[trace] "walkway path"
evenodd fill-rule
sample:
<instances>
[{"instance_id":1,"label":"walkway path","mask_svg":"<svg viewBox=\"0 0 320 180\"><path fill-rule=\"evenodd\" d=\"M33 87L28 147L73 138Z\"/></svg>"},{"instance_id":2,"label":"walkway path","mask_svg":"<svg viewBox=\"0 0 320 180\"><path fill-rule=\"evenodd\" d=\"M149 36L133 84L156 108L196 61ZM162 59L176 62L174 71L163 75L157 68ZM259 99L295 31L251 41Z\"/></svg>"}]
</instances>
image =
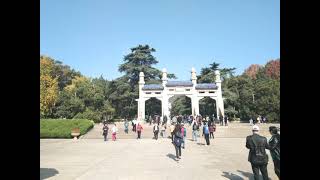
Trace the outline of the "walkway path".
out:
<instances>
[{"instance_id":1,"label":"walkway path","mask_svg":"<svg viewBox=\"0 0 320 180\"><path fill-rule=\"evenodd\" d=\"M102 179L115 180L142 180L146 179L159 180L166 179L170 180L183 179L187 180L200 179L212 179L216 180L231 179L253 179L250 163L247 161L248 151L245 147L245 136L251 133L250 127L245 124L234 124L226 128L218 128L220 134L212 141L210 146L203 146L204 139L200 137L200 142L197 143L187 139L186 149L182 149L182 160L175 160L175 151L170 139L167 138L156 140L143 136L144 139L139 140L133 139L120 139L117 141L110 141L104 142L101 137L95 139L90 135L85 138L74 141L70 139L40 139L40 171L41 179L56 179L98 180ZM271 180L277 179L273 169L273 163L269 154L268 170ZM241 136L234 139L233 135ZM264 129L265 129L262 124L260 128ZM237 132L228 132L232 130Z\"/></svg>"}]
</instances>

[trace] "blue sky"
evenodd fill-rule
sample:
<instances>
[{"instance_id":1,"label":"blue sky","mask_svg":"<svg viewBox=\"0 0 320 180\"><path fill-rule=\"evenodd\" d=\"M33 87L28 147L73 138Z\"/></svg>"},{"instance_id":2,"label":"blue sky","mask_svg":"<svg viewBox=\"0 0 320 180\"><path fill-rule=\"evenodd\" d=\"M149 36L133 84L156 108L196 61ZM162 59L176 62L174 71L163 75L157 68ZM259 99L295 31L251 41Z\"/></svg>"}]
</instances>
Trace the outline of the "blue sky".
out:
<instances>
[{"instance_id":1,"label":"blue sky","mask_svg":"<svg viewBox=\"0 0 320 180\"><path fill-rule=\"evenodd\" d=\"M259 64L264 65L268 60L280 58L280 0L228 0L224 1L212 0L163 0L159 1L141 0L40 0L40 54L47 55L66 64L79 71L86 76L97 77L101 75L109 80L114 79L122 75L118 70L119 65L123 62L123 57L130 52L130 48L140 44L148 44L157 50L154 55L159 62L155 67L161 69L166 67L169 73L175 73L179 80L189 80L191 68L195 67L198 75L201 68L209 65L214 61L220 63L222 67L237 67L236 73L240 75L250 64Z\"/></svg>"}]
</instances>

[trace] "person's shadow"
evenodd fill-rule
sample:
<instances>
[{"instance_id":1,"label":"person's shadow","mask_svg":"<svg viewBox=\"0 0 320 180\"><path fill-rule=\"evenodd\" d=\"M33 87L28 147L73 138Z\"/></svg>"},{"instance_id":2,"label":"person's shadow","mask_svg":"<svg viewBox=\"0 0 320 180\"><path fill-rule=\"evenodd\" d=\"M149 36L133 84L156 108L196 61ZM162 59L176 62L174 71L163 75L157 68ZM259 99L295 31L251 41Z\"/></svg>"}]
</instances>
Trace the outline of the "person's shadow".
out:
<instances>
[{"instance_id":1,"label":"person's shadow","mask_svg":"<svg viewBox=\"0 0 320 180\"><path fill-rule=\"evenodd\" d=\"M236 174L229 172L222 172L225 174L221 175L231 180L244 180L244 178L243 178L240 176ZM243 176L248 177L245 179L253 180L254 180L254 174L252 173L246 172L239 170L236 171L240 172ZM263 179L262 174L261 176L261 172L259 175L259 179Z\"/></svg>"},{"instance_id":2,"label":"person's shadow","mask_svg":"<svg viewBox=\"0 0 320 180\"><path fill-rule=\"evenodd\" d=\"M249 178L249 180L254 180L254 174L253 173L245 172L240 170L236 170L245 176ZM263 179L261 172L259 174L259 179ZM271 180L270 176L269 179L270 180Z\"/></svg>"},{"instance_id":3,"label":"person's shadow","mask_svg":"<svg viewBox=\"0 0 320 180\"><path fill-rule=\"evenodd\" d=\"M234 174L230 172L223 172L223 175L222 176L227 178L231 180L245 180L243 178L238 175Z\"/></svg>"},{"instance_id":4,"label":"person's shadow","mask_svg":"<svg viewBox=\"0 0 320 180\"><path fill-rule=\"evenodd\" d=\"M43 180L50 177L54 176L60 172L53 168L40 168L40 180Z\"/></svg>"},{"instance_id":5,"label":"person's shadow","mask_svg":"<svg viewBox=\"0 0 320 180\"><path fill-rule=\"evenodd\" d=\"M179 161L177 160L175 155L170 153L169 152L166 156L172 159L177 162Z\"/></svg>"}]
</instances>

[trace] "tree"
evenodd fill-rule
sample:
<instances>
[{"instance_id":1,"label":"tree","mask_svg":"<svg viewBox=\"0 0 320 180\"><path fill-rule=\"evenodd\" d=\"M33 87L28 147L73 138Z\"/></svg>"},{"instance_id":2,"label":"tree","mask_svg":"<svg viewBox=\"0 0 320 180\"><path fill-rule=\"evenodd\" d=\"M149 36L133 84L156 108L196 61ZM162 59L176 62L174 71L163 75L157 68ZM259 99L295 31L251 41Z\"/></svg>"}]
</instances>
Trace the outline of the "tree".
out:
<instances>
[{"instance_id":1,"label":"tree","mask_svg":"<svg viewBox=\"0 0 320 180\"><path fill-rule=\"evenodd\" d=\"M138 45L137 47L131 48L131 53L130 53L124 57L124 63L119 66L119 72L124 72L127 77L129 78L129 82L132 87L133 87L138 84L139 80L139 74L140 72L144 72L145 80L147 82L151 80L157 79L161 80L160 79L162 75L161 71L153 67L152 66L157 64L158 62L154 56L151 53L157 51L153 48L150 48L149 45ZM168 74L168 78L175 78L174 74Z\"/></svg>"},{"instance_id":2,"label":"tree","mask_svg":"<svg viewBox=\"0 0 320 180\"><path fill-rule=\"evenodd\" d=\"M265 66L265 74L269 77L273 79L281 80L280 79L280 59L276 59L278 60L272 60L268 62Z\"/></svg>"},{"instance_id":3,"label":"tree","mask_svg":"<svg viewBox=\"0 0 320 180\"><path fill-rule=\"evenodd\" d=\"M185 96L174 96L171 104L172 106L170 112L171 116L190 114L192 114L191 109L191 99L189 97Z\"/></svg>"},{"instance_id":4,"label":"tree","mask_svg":"<svg viewBox=\"0 0 320 180\"><path fill-rule=\"evenodd\" d=\"M197 78L199 83L211 83L215 82L215 71L218 70L220 71L220 75L222 80L223 81L231 77L233 77L234 73L234 72L236 68L219 68L220 64L215 62L213 62L209 67L205 67L201 69L201 73L200 74Z\"/></svg>"},{"instance_id":5,"label":"tree","mask_svg":"<svg viewBox=\"0 0 320 180\"><path fill-rule=\"evenodd\" d=\"M199 113L203 116L209 116L211 117L214 113L216 118L216 101L209 97L206 97L202 99L199 102Z\"/></svg>"},{"instance_id":6,"label":"tree","mask_svg":"<svg viewBox=\"0 0 320 180\"><path fill-rule=\"evenodd\" d=\"M155 82L160 82L161 80L162 72L152 66L157 64L158 62L152 53L156 51L154 48L149 47L149 45L139 45L132 48L130 53L124 57L124 63L119 66L119 71L125 73L125 75L111 82L109 91L110 93L110 101L114 106L116 110L115 115L121 117L132 117L136 114L137 110L137 102L134 100L138 98L138 88L139 76L140 72L144 72L145 80L146 83ZM175 75L169 73L167 78L175 78ZM146 111L151 111L151 107L146 105Z\"/></svg>"},{"instance_id":7,"label":"tree","mask_svg":"<svg viewBox=\"0 0 320 180\"><path fill-rule=\"evenodd\" d=\"M146 111L144 112L148 115L155 115L155 114L159 115L163 114L161 112L162 110L161 105L162 105L160 100L159 100L155 98L151 98L145 102Z\"/></svg>"},{"instance_id":8,"label":"tree","mask_svg":"<svg viewBox=\"0 0 320 180\"><path fill-rule=\"evenodd\" d=\"M259 65L257 64L253 64L249 66L250 67L246 69L244 73L245 74L251 78L254 79L258 78L256 76L259 70L259 69L263 68Z\"/></svg>"},{"instance_id":9,"label":"tree","mask_svg":"<svg viewBox=\"0 0 320 180\"><path fill-rule=\"evenodd\" d=\"M52 113L52 109L54 106L58 96L58 83L57 78L53 76L53 71L54 65L53 61L49 58L44 56L40 56L40 113L41 117L47 117L51 115Z\"/></svg>"}]
</instances>

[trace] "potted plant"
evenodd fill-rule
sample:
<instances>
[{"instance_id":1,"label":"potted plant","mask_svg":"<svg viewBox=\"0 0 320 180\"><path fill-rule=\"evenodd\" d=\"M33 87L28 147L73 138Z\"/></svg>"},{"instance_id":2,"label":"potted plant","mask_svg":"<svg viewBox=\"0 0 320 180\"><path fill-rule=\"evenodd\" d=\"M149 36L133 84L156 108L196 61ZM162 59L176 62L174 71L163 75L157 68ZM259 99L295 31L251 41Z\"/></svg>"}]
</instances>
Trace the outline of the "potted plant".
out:
<instances>
[{"instance_id":1,"label":"potted plant","mask_svg":"<svg viewBox=\"0 0 320 180\"><path fill-rule=\"evenodd\" d=\"M78 128L74 128L71 130L71 134L74 138L74 140L77 140L77 138L80 134L80 129Z\"/></svg>"}]
</instances>

